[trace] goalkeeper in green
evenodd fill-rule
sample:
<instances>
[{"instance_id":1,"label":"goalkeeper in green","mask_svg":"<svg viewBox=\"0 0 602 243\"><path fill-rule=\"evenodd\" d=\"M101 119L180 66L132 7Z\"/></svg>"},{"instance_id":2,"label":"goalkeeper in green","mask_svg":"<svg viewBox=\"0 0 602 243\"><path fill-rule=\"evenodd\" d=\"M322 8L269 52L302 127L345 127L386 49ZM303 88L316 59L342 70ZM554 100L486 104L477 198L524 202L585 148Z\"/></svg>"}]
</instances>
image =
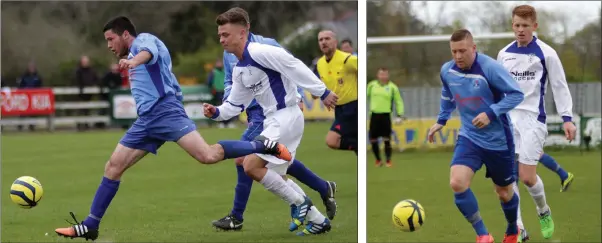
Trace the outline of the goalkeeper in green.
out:
<instances>
[{"instance_id":1,"label":"goalkeeper in green","mask_svg":"<svg viewBox=\"0 0 602 243\"><path fill-rule=\"evenodd\" d=\"M397 113L395 120L395 123L400 123L404 114L404 105L398 87L389 81L389 73L387 68L379 68L377 75L377 79L370 82L367 86L367 97L370 104L370 117L369 139L372 145L372 149L376 159L376 166L382 166L378 141L381 137L385 146L386 164L387 168L392 166L391 158L392 154L392 150L390 142L392 131L391 113L392 113L393 104L394 102Z\"/></svg>"}]
</instances>

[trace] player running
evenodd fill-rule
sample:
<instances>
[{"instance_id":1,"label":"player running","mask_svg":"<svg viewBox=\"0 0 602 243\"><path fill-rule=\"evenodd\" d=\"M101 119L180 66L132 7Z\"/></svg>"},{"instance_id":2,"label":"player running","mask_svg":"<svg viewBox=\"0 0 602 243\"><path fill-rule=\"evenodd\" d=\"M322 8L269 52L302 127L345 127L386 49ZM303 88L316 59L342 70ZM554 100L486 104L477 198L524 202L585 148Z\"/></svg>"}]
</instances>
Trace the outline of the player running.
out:
<instances>
[{"instance_id":1,"label":"player running","mask_svg":"<svg viewBox=\"0 0 602 243\"><path fill-rule=\"evenodd\" d=\"M206 164L213 164L226 159L235 158L255 153L269 154L288 161L292 159L291 154L285 146L274 141L261 137L253 141L221 141L214 145L208 145L196 130L195 123L187 116L181 102L182 98L181 89L175 76L171 71L171 58L168 50L164 43L156 37L147 33L138 34L132 22L126 17L116 17L108 22L103 28L104 36L111 51L121 58L119 64L121 68L129 69L132 94L136 102L138 118L120 141L105 167L104 176L92 203L90 214L83 222L79 223L72 212L71 215L75 221L72 226L54 230L58 235L73 238L79 237L94 240L98 238L98 231L99 225L111 201L117 193L121 177L125 171L150 152L156 154L158 149L167 141L175 142L199 162Z\"/></svg>"},{"instance_id":2,"label":"player running","mask_svg":"<svg viewBox=\"0 0 602 243\"><path fill-rule=\"evenodd\" d=\"M318 37L319 45L321 50L324 55L318 60L316 68L319 77L326 85L326 87L334 92L339 96L339 100L335 109L335 119L326 137L326 142L329 147L333 149L346 150L353 150L357 155L358 137L358 100L357 102L358 85L357 81L358 61L357 56L341 51L337 49L337 41L335 33L329 30L319 32Z\"/></svg>"},{"instance_id":3,"label":"player running","mask_svg":"<svg viewBox=\"0 0 602 243\"><path fill-rule=\"evenodd\" d=\"M293 213L293 220L289 227L289 231L295 231L304 223L307 217L308 225L297 235L318 234L324 233L330 230L330 221L320 213L300 187L291 180L286 179L286 172L295 155L296 150L300 143L304 128L304 119L302 111L298 106L297 93L297 85L309 91L313 96L320 97L327 108L333 108L337 101L337 96L326 88L303 63L291 55L282 48L255 42L248 41L248 19L240 11L229 10L217 17L216 21L221 44L226 51L235 55L239 61L232 71L232 88L226 102L219 107L215 107L209 104L205 104L205 116L217 121L226 120L238 115L251 103L254 98L263 110L264 120L264 129L259 136L274 139L288 147L292 158L288 160L261 154L254 154L245 157L243 163L244 172L254 180L260 183L269 191L280 197L290 205L295 205Z\"/></svg>"},{"instance_id":4,"label":"player running","mask_svg":"<svg viewBox=\"0 0 602 243\"><path fill-rule=\"evenodd\" d=\"M542 41L533 36L533 32L538 28L536 10L530 5L521 5L514 8L512 15L512 27L517 39L505 47L498 53L498 61L509 71L525 94L525 100L509 113L513 122L513 133L516 144L516 152L518 156L518 171L520 180L525 184L536 205L543 237L547 239L552 237L554 230L554 224L549 206L547 205L543 182L536 172L538 160L548 168L557 172L561 180L561 192L566 191L572 182L574 177L572 173L568 173L549 155L544 153L543 149L547 134L546 115L544 104L544 97L546 89L546 81L550 82L558 114L562 117L566 139L571 141L575 138L576 128L572 121L572 99L561 62L555 50ZM528 240L528 235L524 229L519 209L518 216L518 223L521 230L521 240ZM514 182L514 190L518 192L518 185Z\"/></svg>"},{"instance_id":5,"label":"player running","mask_svg":"<svg viewBox=\"0 0 602 243\"><path fill-rule=\"evenodd\" d=\"M371 118L370 123L369 138L372 145L372 149L376 159L375 166L382 166L378 141L379 137L383 139L385 147L386 163L386 167L391 167L392 147L391 149L390 139L392 131L391 116L393 104L395 104L397 115L395 119L395 123L400 123L404 112L404 105L398 87L389 81L389 73L387 68L378 68L377 79L370 82L367 86L367 95L370 105Z\"/></svg>"},{"instance_id":6,"label":"player running","mask_svg":"<svg viewBox=\"0 0 602 243\"><path fill-rule=\"evenodd\" d=\"M218 220L212 222L214 227L224 230L240 230L243 226L243 216L251 191L253 180L245 174L244 169L242 164L243 158L236 158L236 166L238 179L235 189L235 193L233 207L230 214ZM310 187L320 193L321 197L326 208L326 212L329 219L332 220L336 214L337 205L334 197L336 190L335 182L325 181L311 171L300 161L295 159L288 168L287 173ZM262 106L261 108L254 99L246 109L248 126L240 139L244 141L251 141L263 132L264 124L264 116ZM232 70L238 62L238 58L234 54L224 51L223 60L225 71L225 88L224 103L229 95L232 88ZM281 47L274 39L268 38L258 35L249 32L248 41ZM250 23L248 14L243 8L234 8L229 11L237 12L244 17L247 23L246 30L249 31L250 27ZM301 97L303 94L303 90L299 88L298 92ZM289 183L294 183L291 179ZM291 205L292 210L295 205ZM302 107L301 103L298 104Z\"/></svg>"},{"instance_id":7,"label":"player running","mask_svg":"<svg viewBox=\"0 0 602 243\"><path fill-rule=\"evenodd\" d=\"M487 229L480 215L477 200L470 188L470 184L475 173L485 164L487 177L492 179L508 224L504 238L503 243L517 242L519 232L516 220L519 202L519 198L513 190L512 184L515 180L514 149L510 120L506 113L518 105L524 98L523 94L517 84L503 67L493 59L483 54L477 52L471 33L467 29L456 30L452 35L450 44L453 60L446 63L442 66L440 76L443 85L441 99L441 106L437 123L430 128L428 135L429 142L434 142L434 133L438 132L446 123L454 109L458 108L462 125L459 134L451 163L450 186L454 192L455 204L466 219L470 222L477 234L476 243L493 243L494 239Z\"/></svg>"}]
</instances>

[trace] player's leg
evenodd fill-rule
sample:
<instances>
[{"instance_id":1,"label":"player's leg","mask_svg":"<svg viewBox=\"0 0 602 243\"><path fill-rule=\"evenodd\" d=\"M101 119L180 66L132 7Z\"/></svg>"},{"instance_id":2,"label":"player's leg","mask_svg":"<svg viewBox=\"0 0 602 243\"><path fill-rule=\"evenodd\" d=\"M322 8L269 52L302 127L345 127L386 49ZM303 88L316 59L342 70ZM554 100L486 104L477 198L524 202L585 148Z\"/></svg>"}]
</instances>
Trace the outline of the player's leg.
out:
<instances>
[{"instance_id":1,"label":"player's leg","mask_svg":"<svg viewBox=\"0 0 602 243\"><path fill-rule=\"evenodd\" d=\"M510 149L503 151L494 151L486 150L483 157L487 170L487 177L491 178L495 186L495 190L500 200L503 211L507 222L507 226L503 242L517 242L519 237L519 229L517 221L519 202L519 196L514 192L513 185L516 179L514 144L509 142Z\"/></svg>"},{"instance_id":2,"label":"player's leg","mask_svg":"<svg viewBox=\"0 0 602 243\"><path fill-rule=\"evenodd\" d=\"M544 152L539 160L539 162L542 164L547 168L557 173L560 178L561 182L561 186L560 191L561 192L567 191L572 182L574 178L574 176L572 173L568 172L561 167L559 163L557 163L555 159L551 156L545 153Z\"/></svg>"},{"instance_id":3,"label":"player's leg","mask_svg":"<svg viewBox=\"0 0 602 243\"><path fill-rule=\"evenodd\" d=\"M392 131L392 125L390 115L388 113L386 119L383 120L383 134L382 134L384 145L386 159L386 163L387 167L391 167L392 165L392 160L391 162L392 154L392 149L390 140Z\"/></svg>"},{"instance_id":4,"label":"player's leg","mask_svg":"<svg viewBox=\"0 0 602 243\"><path fill-rule=\"evenodd\" d=\"M518 160L519 177L525 186L535 202L540 222L542 235L547 239L553 235L554 231L554 223L551 214L550 208L547 204L543 182L536 172L537 164L541 154L543 153L543 147L547 133L547 129L545 125L531 119L523 119L523 126L516 126L517 130L520 134L521 139L517 143L521 142L520 149L516 151L519 153Z\"/></svg>"},{"instance_id":5,"label":"player's leg","mask_svg":"<svg viewBox=\"0 0 602 243\"><path fill-rule=\"evenodd\" d=\"M376 166L382 166L380 151L379 143L378 138L381 136L382 132L382 128L379 123L379 115L373 113L371 116L369 134L369 140L372 146L372 150L376 160L375 163Z\"/></svg>"},{"instance_id":6,"label":"player's leg","mask_svg":"<svg viewBox=\"0 0 602 243\"><path fill-rule=\"evenodd\" d=\"M323 202L325 206L328 217L331 221L336 215L337 211L337 206L335 198L335 194L337 190L336 183L332 181L326 181L321 178L313 172L306 167L301 161L295 159L292 163L287 169L287 173L295 178L312 189L319 193Z\"/></svg>"},{"instance_id":7,"label":"player's leg","mask_svg":"<svg viewBox=\"0 0 602 243\"><path fill-rule=\"evenodd\" d=\"M245 157L243 164L245 172L249 177L263 185L266 189L282 199L290 205L296 205L295 214L289 230L293 231L304 222L310 207L313 205L309 198L303 196L290 187L280 174L273 170L267 168L267 162L256 154L252 154Z\"/></svg>"},{"instance_id":8,"label":"player's leg","mask_svg":"<svg viewBox=\"0 0 602 243\"><path fill-rule=\"evenodd\" d=\"M72 238L80 237L95 240L98 236L98 229L101 220L118 190L120 183L120 179L124 172L142 158L149 152L156 153L157 149L164 143L147 137L145 129L137 120L126 133L114 151L106 165L104 175L93 200L89 216L81 223L72 215L75 221L71 227L61 228L56 229L55 232L59 235Z\"/></svg>"},{"instance_id":9,"label":"player's leg","mask_svg":"<svg viewBox=\"0 0 602 243\"><path fill-rule=\"evenodd\" d=\"M303 231L296 233L299 235L320 234L328 232L331 228L330 221L323 215L319 211L315 206L312 206L307 214L307 219L309 223L308 223L306 227ZM282 177L286 180L287 184L297 192L305 197L308 197L303 190L293 180ZM282 166L281 164L277 166ZM275 170L279 169L273 168Z\"/></svg>"},{"instance_id":10,"label":"player's leg","mask_svg":"<svg viewBox=\"0 0 602 243\"><path fill-rule=\"evenodd\" d=\"M493 238L489 233L480 215L479 211L478 202L474 194L470 188L470 184L475 172L482 166L482 161L480 156L480 152L475 144L462 136L459 135L455 148L450 170L450 186L454 193L455 203L457 207L462 214L472 226L476 233L477 237L477 242L493 242Z\"/></svg>"},{"instance_id":11,"label":"player's leg","mask_svg":"<svg viewBox=\"0 0 602 243\"><path fill-rule=\"evenodd\" d=\"M235 187L235 192L233 206L231 212L226 216L220 219L212 221L212 225L217 228L224 230L242 230L244 219L243 215L249 199L253 183L253 179L248 176L244 171L243 164L244 157L235 158L235 164L237 172L237 183ZM241 141L251 141L263 131L263 122L250 122L249 127L246 129L241 137Z\"/></svg>"},{"instance_id":12,"label":"player's leg","mask_svg":"<svg viewBox=\"0 0 602 243\"><path fill-rule=\"evenodd\" d=\"M188 133L177 140L177 144L190 154L194 158L198 161L204 164L213 164L227 159L231 159L245 156L251 154L257 153L274 155L281 159L288 160L292 159L291 155L286 146L267 139L263 140L246 141L228 140L219 141L218 144L210 145L203 139L198 131L194 130Z\"/></svg>"},{"instance_id":13,"label":"player's leg","mask_svg":"<svg viewBox=\"0 0 602 243\"><path fill-rule=\"evenodd\" d=\"M330 130L327 134L326 139L326 143L330 148L340 150L353 150L357 155L357 143L358 145L357 136L357 102L351 102L345 105L335 106L335 120L332 125ZM353 109L355 106L355 112Z\"/></svg>"}]
</instances>

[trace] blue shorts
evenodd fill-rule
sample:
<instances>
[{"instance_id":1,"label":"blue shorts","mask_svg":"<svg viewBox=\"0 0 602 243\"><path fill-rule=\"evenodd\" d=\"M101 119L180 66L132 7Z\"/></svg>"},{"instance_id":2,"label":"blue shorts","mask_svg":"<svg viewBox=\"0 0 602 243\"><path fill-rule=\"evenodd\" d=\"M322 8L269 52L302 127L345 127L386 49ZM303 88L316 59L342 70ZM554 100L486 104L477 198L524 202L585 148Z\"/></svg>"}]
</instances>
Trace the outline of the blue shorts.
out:
<instances>
[{"instance_id":1,"label":"blue shorts","mask_svg":"<svg viewBox=\"0 0 602 243\"><path fill-rule=\"evenodd\" d=\"M491 179L497 185L502 187L512 184L516 179L516 170L515 155L513 146L508 150L497 151L484 149L475 144L471 141L463 136L459 136L454 150L454 154L452 159L451 166L456 165L464 165L469 167L476 173L485 163L486 169L486 177Z\"/></svg>"},{"instance_id":2,"label":"blue shorts","mask_svg":"<svg viewBox=\"0 0 602 243\"><path fill-rule=\"evenodd\" d=\"M122 138L119 143L129 148L143 150L157 155L157 150L167 141L175 142L185 135L196 129L196 125L187 115L183 107L182 103L172 96L168 96L159 100L157 104L147 114L140 116Z\"/></svg>"},{"instance_id":3,"label":"blue shorts","mask_svg":"<svg viewBox=\"0 0 602 243\"><path fill-rule=\"evenodd\" d=\"M357 138L358 134L358 101L356 100L343 105L339 105L335 107L335 119L330 129L343 137L348 137Z\"/></svg>"},{"instance_id":4,"label":"blue shorts","mask_svg":"<svg viewBox=\"0 0 602 243\"><path fill-rule=\"evenodd\" d=\"M247 118L248 126L241 137L242 142L243 141L252 141L254 140L256 136L260 135L263 131L263 122L265 118L262 109L260 109L259 106L255 107L247 108L246 112L247 114Z\"/></svg>"}]
</instances>

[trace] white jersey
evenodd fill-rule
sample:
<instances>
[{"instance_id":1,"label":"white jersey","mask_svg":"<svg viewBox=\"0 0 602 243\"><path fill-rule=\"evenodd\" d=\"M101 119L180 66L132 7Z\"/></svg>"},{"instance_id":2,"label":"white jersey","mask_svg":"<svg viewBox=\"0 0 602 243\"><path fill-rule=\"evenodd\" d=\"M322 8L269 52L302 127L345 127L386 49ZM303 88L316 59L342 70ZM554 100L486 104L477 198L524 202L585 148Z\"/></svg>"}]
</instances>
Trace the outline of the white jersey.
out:
<instances>
[{"instance_id":1,"label":"white jersey","mask_svg":"<svg viewBox=\"0 0 602 243\"><path fill-rule=\"evenodd\" d=\"M217 121L227 120L241 113L250 103L254 98L262 108L265 117L268 117L278 110L293 106L298 106L298 98L297 85L308 91L314 96L321 97L329 92L326 87L305 64L282 48L255 42L248 42L242 57L233 69L232 74L232 88L230 94L225 102L221 106L217 107L217 111L213 119Z\"/></svg>"},{"instance_id":2,"label":"white jersey","mask_svg":"<svg viewBox=\"0 0 602 243\"><path fill-rule=\"evenodd\" d=\"M507 69L518 83L525 96L524 101L515 108L515 110L526 110L538 114L537 120L545 124L546 122L546 115L544 97L546 90L547 82L550 82L558 114L563 117L563 121L571 121L572 117L572 99L561 62L555 50L545 43L533 36L533 40L525 47L519 47L516 40L505 47L499 52L497 60L501 64Z\"/></svg>"}]
</instances>

